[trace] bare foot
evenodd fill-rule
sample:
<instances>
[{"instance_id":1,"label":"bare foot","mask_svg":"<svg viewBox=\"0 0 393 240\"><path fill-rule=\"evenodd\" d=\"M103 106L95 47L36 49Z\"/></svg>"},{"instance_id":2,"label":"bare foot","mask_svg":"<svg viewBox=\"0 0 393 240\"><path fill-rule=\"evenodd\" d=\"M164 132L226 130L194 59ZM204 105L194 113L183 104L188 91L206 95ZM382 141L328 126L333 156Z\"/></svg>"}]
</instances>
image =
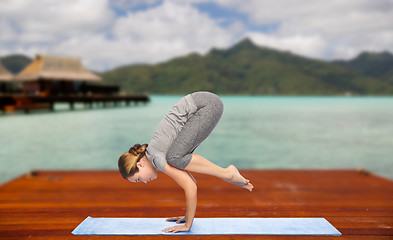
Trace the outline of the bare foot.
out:
<instances>
[{"instance_id":1,"label":"bare foot","mask_svg":"<svg viewBox=\"0 0 393 240\"><path fill-rule=\"evenodd\" d=\"M226 169L231 173L230 178L224 180L237 186L248 189L250 191L252 191L253 187L253 186L248 179L246 179L240 174L238 170L234 165L231 165L226 168Z\"/></svg>"}]
</instances>

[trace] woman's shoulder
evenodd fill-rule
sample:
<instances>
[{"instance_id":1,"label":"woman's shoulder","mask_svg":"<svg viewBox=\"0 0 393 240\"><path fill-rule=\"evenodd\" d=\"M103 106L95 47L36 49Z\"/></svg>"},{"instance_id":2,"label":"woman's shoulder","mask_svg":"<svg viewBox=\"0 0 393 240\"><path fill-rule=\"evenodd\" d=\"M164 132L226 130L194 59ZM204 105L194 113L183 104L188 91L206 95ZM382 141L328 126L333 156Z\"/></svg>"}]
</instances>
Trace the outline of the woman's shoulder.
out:
<instances>
[{"instance_id":1,"label":"woman's shoulder","mask_svg":"<svg viewBox=\"0 0 393 240\"><path fill-rule=\"evenodd\" d=\"M147 148L145 153L148 160L152 163L155 168L163 172L164 172L164 168L166 164L165 153L156 148L152 145L149 144L149 145Z\"/></svg>"}]
</instances>

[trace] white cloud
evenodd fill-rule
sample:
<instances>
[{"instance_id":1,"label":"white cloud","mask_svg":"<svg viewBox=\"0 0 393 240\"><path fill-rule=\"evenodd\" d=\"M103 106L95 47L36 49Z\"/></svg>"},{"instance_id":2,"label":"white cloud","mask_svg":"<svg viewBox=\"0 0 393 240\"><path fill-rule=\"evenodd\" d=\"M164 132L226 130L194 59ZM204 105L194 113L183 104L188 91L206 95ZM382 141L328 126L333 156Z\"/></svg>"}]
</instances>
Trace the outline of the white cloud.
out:
<instances>
[{"instance_id":1,"label":"white cloud","mask_svg":"<svg viewBox=\"0 0 393 240\"><path fill-rule=\"evenodd\" d=\"M129 12L127 16L117 19L113 26L113 34L116 40L116 44L112 48L119 48L118 51L122 52L124 63L135 62L146 62L153 63L166 60L173 57L183 55L192 52L204 53L214 46L223 47L227 47L232 43L233 37L239 30L238 25L229 30L224 29L206 15L199 12L187 3L167 1L161 5L146 11L133 13Z\"/></svg>"},{"instance_id":2,"label":"white cloud","mask_svg":"<svg viewBox=\"0 0 393 240\"><path fill-rule=\"evenodd\" d=\"M282 50L293 51L291 50L296 49L296 53L301 55L310 57L314 58L318 58L323 55L326 48L326 42L319 36L313 35L315 36L296 35L285 37L279 37L272 35L265 34L257 32L251 32L246 35L251 39L252 39L255 44L265 46Z\"/></svg>"},{"instance_id":3,"label":"white cloud","mask_svg":"<svg viewBox=\"0 0 393 240\"><path fill-rule=\"evenodd\" d=\"M167 1L161 5L144 11L128 12L127 16L119 17L113 22L109 31L104 33L90 30L78 34L72 33L58 41L50 36L60 36L54 29L43 28L47 31L53 33L40 40L41 34L34 35L36 31L27 31L21 34L32 40L43 42L45 41L56 44L44 44L25 47L24 52L31 54L35 51L42 53L53 54L73 55L82 56L83 62L91 68L98 70L108 69L122 64L139 63L154 63L166 60L173 57L195 52L204 53L213 47L227 47L233 42L233 38L242 28L236 23L229 29L224 29L216 22L187 3ZM79 28L89 29L89 26Z\"/></svg>"},{"instance_id":4,"label":"white cloud","mask_svg":"<svg viewBox=\"0 0 393 240\"><path fill-rule=\"evenodd\" d=\"M16 38L17 34L15 30L12 27L9 22L3 19L0 19L0 41L11 41Z\"/></svg>"},{"instance_id":5,"label":"white cloud","mask_svg":"<svg viewBox=\"0 0 393 240\"><path fill-rule=\"evenodd\" d=\"M42 0L38 1L20 0L4 0L0 2L0 20L5 20L15 28L19 32L18 36L15 40L21 43L38 42L51 42L59 40L66 37L70 37L96 31L107 27L110 22L114 18L114 14L108 9L106 0L72 0L64 1Z\"/></svg>"},{"instance_id":6,"label":"white cloud","mask_svg":"<svg viewBox=\"0 0 393 240\"><path fill-rule=\"evenodd\" d=\"M232 42L232 38L240 28L236 24L228 30L221 28L219 24L187 3L180 1L166 1L162 4L144 11L133 12L129 11L127 15L114 17L114 13L110 10L111 6L104 0L81 0L63 1L45 0L36 2L20 0L1 2L0 7L0 14L4 14L0 19L0 30L7 33L8 38L0 38L10 49L2 50L2 54L20 51L33 56L35 52L39 53L73 55L81 56L83 60L91 68L98 70L108 69L123 64L144 62L151 63L167 60L169 58L193 52L204 53L214 46L221 47L228 47ZM17 46L5 40L9 39L18 42ZM127 3L121 1L116 1L117 7ZM13 33L13 29L19 29L18 34ZM140 2L134 0L133 4L140 4ZM151 0L150 5L158 2Z\"/></svg>"},{"instance_id":7,"label":"white cloud","mask_svg":"<svg viewBox=\"0 0 393 240\"><path fill-rule=\"evenodd\" d=\"M304 0L245 0L241 1L235 0L189 0L195 2L216 2L222 6L234 9L247 15L251 23L258 25L278 24L278 30L269 34L252 32L245 34L252 37L256 42L291 50L296 53L328 59L335 58L351 58L365 50L381 51L385 50L389 50L393 52L393 40L390 35L393 31L393 1L389 0L370 1L368 0L334 0L326 1ZM305 48L308 43L310 47L310 51ZM303 43L299 42L298 39L305 39ZM319 46L322 49L315 49Z\"/></svg>"},{"instance_id":8,"label":"white cloud","mask_svg":"<svg viewBox=\"0 0 393 240\"><path fill-rule=\"evenodd\" d=\"M258 44L273 47L316 58L348 58L353 57L363 50L372 50L376 51L389 50L393 52L393 1L389 0L370 1L366 0L337 0L325 1L303 0L136 0L35 0L0 0L0 54L23 53L32 56L36 53L74 55L81 56L83 61L91 68L97 70L105 70L119 65L144 62L153 63L192 52L204 53L213 47L223 48L228 47L240 38L248 36ZM241 19L231 20L233 24L227 28L219 24L222 19L212 17L196 8L193 2L215 2L227 8L234 9L248 16L251 22L241 22ZM250 23L259 26L277 24L277 30L266 32L247 29Z\"/></svg>"},{"instance_id":9,"label":"white cloud","mask_svg":"<svg viewBox=\"0 0 393 240\"><path fill-rule=\"evenodd\" d=\"M167 0L163 5L144 12L130 13L125 17L118 19L115 23L113 29L114 35L119 38L128 38L137 41L142 41L157 42L164 41L170 45L162 45L163 48L178 46L179 50L184 47L191 47L197 50L205 50L206 45L218 45L220 46L227 45L230 38L230 33L220 27L211 19L206 15L202 14L188 4L176 3Z\"/></svg>"}]
</instances>

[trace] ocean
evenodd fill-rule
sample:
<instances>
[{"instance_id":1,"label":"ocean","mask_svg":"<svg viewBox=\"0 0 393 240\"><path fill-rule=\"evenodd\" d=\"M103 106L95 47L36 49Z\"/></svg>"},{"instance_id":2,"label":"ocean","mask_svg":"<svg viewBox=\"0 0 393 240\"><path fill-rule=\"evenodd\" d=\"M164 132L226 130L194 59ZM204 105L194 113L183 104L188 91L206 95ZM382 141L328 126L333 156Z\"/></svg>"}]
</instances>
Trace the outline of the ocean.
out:
<instances>
[{"instance_id":1,"label":"ocean","mask_svg":"<svg viewBox=\"0 0 393 240\"><path fill-rule=\"evenodd\" d=\"M354 169L363 168L387 178L393 179L393 97L302 97L262 96L221 96L224 104L223 116L212 134L197 148L196 153L223 167L233 164L241 169ZM166 96L152 95L150 103L112 108L96 108L92 110L84 109L82 105L76 105L76 111L69 111L67 105L57 104L54 112L35 112L31 114L16 113L0 115L0 183L6 182L31 170L44 169L117 169L118 157L136 143L148 143L154 131L161 119L182 96Z\"/></svg>"}]
</instances>

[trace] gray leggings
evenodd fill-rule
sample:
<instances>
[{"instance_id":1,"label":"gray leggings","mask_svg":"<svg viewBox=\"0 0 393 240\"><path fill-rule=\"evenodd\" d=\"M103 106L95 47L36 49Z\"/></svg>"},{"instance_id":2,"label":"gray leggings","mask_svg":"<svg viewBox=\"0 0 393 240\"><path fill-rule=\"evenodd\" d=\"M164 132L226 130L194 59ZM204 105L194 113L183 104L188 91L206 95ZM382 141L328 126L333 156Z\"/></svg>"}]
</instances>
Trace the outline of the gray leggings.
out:
<instances>
[{"instance_id":1,"label":"gray leggings","mask_svg":"<svg viewBox=\"0 0 393 240\"><path fill-rule=\"evenodd\" d=\"M196 92L191 94L192 97L197 107L197 111L190 117L169 148L166 155L166 159L168 164L179 169L183 169L187 167L191 160L193 151L208 137L218 122L223 112L223 103L217 95L209 92Z\"/></svg>"}]
</instances>

